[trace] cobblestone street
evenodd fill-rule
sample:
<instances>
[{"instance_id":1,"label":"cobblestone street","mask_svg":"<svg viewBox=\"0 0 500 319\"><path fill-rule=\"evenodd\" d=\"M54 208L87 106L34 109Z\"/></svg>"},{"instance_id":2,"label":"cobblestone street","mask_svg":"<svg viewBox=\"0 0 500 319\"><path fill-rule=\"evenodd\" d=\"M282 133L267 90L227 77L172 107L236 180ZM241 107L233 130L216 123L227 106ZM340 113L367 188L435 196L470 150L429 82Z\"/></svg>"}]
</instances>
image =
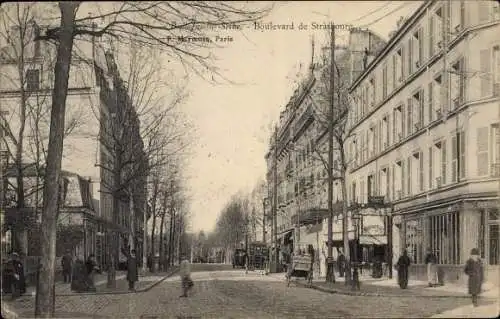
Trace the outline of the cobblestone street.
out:
<instances>
[{"instance_id":1,"label":"cobblestone street","mask_svg":"<svg viewBox=\"0 0 500 319\"><path fill-rule=\"evenodd\" d=\"M287 288L283 279L251 273L245 275L244 271L205 271L193 273L194 288L189 298L180 298L180 284L178 276L171 277L149 291L141 293L116 295L60 296L56 303L57 317L78 317L85 316L115 318L325 318L384 317L427 317L469 304L471 301L461 298L434 298L430 297L400 298L395 296L387 297L365 297L330 294L293 285ZM24 318L32 314L24 313Z\"/></svg>"}]
</instances>

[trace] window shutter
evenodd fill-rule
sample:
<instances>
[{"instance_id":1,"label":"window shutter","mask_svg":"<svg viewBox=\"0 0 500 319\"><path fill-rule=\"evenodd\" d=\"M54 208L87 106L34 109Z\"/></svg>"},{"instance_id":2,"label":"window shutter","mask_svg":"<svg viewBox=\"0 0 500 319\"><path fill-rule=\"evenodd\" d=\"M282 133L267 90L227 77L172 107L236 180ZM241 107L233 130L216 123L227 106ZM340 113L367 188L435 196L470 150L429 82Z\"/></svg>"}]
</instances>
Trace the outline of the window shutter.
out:
<instances>
[{"instance_id":1,"label":"window shutter","mask_svg":"<svg viewBox=\"0 0 500 319\"><path fill-rule=\"evenodd\" d=\"M386 196L388 200L391 198L390 195L390 184L391 178L390 180L391 173L390 169L391 169L389 165L386 170Z\"/></svg>"},{"instance_id":2,"label":"window shutter","mask_svg":"<svg viewBox=\"0 0 500 319\"><path fill-rule=\"evenodd\" d=\"M423 154L422 150L419 154L419 167L419 190L422 191L424 190L424 163Z\"/></svg>"},{"instance_id":3,"label":"window shutter","mask_svg":"<svg viewBox=\"0 0 500 319\"><path fill-rule=\"evenodd\" d=\"M392 166L392 181L391 186L392 192L392 200L398 199L396 198L395 187L395 175L396 169L394 163Z\"/></svg>"},{"instance_id":4,"label":"window shutter","mask_svg":"<svg viewBox=\"0 0 500 319\"><path fill-rule=\"evenodd\" d=\"M401 182L400 180L401 186L401 193L403 197L405 195L406 187L406 180L405 161L403 160L401 160Z\"/></svg>"},{"instance_id":5,"label":"window shutter","mask_svg":"<svg viewBox=\"0 0 500 319\"><path fill-rule=\"evenodd\" d=\"M446 183L446 179L447 175L446 173L447 167L447 154L446 149L447 145L446 144L446 140L443 140L441 143L441 179L442 185L445 185Z\"/></svg>"},{"instance_id":6,"label":"window shutter","mask_svg":"<svg viewBox=\"0 0 500 319\"><path fill-rule=\"evenodd\" d=\"M402 137L406 136L406 128L405 105L402 105L401 108L401 133Z\"/></svg>"},{"instance_id":7,"label":"window shutter","mask_svg":"<svg viewBox=\"0 0 500 319\"><path fill-rule=\"evenodd\" d=\"M491 57L491 52L488 48L484 50L480 50L480 58L479 56L480 64L480 85L481 97L489 97L492 93L492 81L491 72L492 68Z\"/></svg>"},{"instance_id":8,"label":"window shutter","mask_svg":"<svg viewBox=\"0 0 500 319\"><path fill-rule=\"evenodd\" d=\"M397 137L396 133L397 135L397 118L396 113L398 112L395 108L393 111L393 122L392 126L393 136L393 142L396 143L394 142L398 141Z\"/></svg>"},{"instance_id":9,"label":"window shutter","mask_svg":"<svg viewBox=\"0 0 500 319\"><path fill-rule=\"evenodd\" d=\"M422 65L422 61L424 60L424 35L423 30L421 27L418 31L418 37L419 37L418 41L419 59L418 59L421 65Z\"/></svg>"},{"instance_id":10,"label":"window shutter","mask_svg":"<svg viewBox=\"0 0 500 319\"><path fill-rule=\"evenodd\" d=\"M383 141L387 143L387 147L389 147L390 143L390 131L391 115L392 114L388 113L386 119L386 139L387 140Z\"/></svg>"},{"instance_id":11,"label":"window shutter","mask_svg":"<svg viewBox=\"0 0 500 319\"><path fill-rule=\"evenodd\" d=\"M397 75L396 77L397 71L396 73L397 65L397 52L393 57L392 76L393 80L392 82L392 86L393 88L397 87Z\"/></svg>"},{"instance_id":12,"label":"window shutter","mask_svg":"<svg viewBox=\"0 0 500 319\"><path fill-rule=\"evenodd\" d=\"M433 121L434 108L433 105L433 86L434 84L432 79L428 86L428 113L429 123Z\"/></svg>"},{"instance_id":13,"label":"window shutter","mask_svg":"<svg viewBox=\"0 0 500 319\"><path fill-rule=\"evenodd\" d=\"M488 167L489 163L488 152L488 127L477 128L477 172L478 176L482 176L487 175L489 171Z\"/></svg>"},{"instance_id":14,"label":"window shutter","mask_svg":"<svg viewBox=\"0 0 500 319\"><path fill-rule=\"evenodd\" d=\"M412 165L411 166L412 156L409 156L407 162L407 193L410 197L412 193L412 173L411 171Z\"/></svg>"},{"instance_id":15,"label":"window shutter","mask_svg":"<svg viewBox=\"0 0 500 319\"><path fill-rule=\"evenodd\" d=\"M413 130L413 125L412 120L413 112L412 97L410 97L409 99L408 97L407 114L407 134L408 136L412 134Z\"/></svg>"},{"instance_id":16,"label":"window shutter","mask_svg":"<svg viewBox=\"0 0 500 319\"><path fill-rule=\"evenodd\" d=\"M428 31L429 39L429 58L433 56L434 54L434 18L432 13L429 19L429 33Z\"/></svg>"},{"instance_id":17,"label":"window shutter","mask_svg":"<svg viewBox=\"0 0 500 319\"><path fill-rule=\"evenodd\" d=\"M478 17L479 23L484 23L489 22L490 18L491 1L477 1L476 3L478 6Z\"/></svg>"},{"instance_id":18,"label":"window shutter","mask_svg":"<svg viewBox=\"0 0 500 319\"><path fill-rule=\"evenodd\" d=\"M429 190L432 190L433 186L433 146L429 147L429 172L428 177L429 175L429 180L428 184L429 186Z\"/></svg>"},{"instance_id":19,"label":"window shutter","mask_svg":"<svg viewBox=\"0 0 500 319\"><path fill-rule=\"evenodd\" d=\"M465 178L466 174L466 139L465 132L461 132L459 136L460 143L459 146L459 170L460 178Z\"/></svg>"},{"instance_id":20,"label":"window shutter","mask_svg":"<svg viewBox=\"0 0 500 319\"><path fill-rule=\"evenodd\" d=\"M404 46L402 46L401 49L401 71L402 77L401 81L405 78L406 74L406 68L405 64L406 56L406 51Z\"/></svg>"},{"instance_id":21,"label":"window shutter","mask_svg":"<svg viewBox=\"0 0 500 319\"><path fill-rule=\"evenodd\" d=\"M458 156L457 141L457 137L455 136L453 136L451 140L452 146L452 161L451 170L452 168L451 182L453 183L457 181L458 161Z\"/></svg>"},{"instance_id":22,"label":"window shutter","mask_svg":"<svg viewBox=\"0 0 500 319\"><path fill-rule=\"evenodd\" d=\"M424 108L425 94L424 89L423 89L419 91L419 119L420 127L423 127L424 123Z\"/></svg>"},{"instance_id":23,"label":"window shutter","mask_svg":"<svg viewBox=\"0 0 500 319\"><path fill-rule=\"evenodd\" d=\"M414 68L413 67L413 54L414 54L413 50L413 46L412 44L413 40L413 36L412 35L408 41L408 69L409 75L413 73Z\"/></svg>"}]
</instances>

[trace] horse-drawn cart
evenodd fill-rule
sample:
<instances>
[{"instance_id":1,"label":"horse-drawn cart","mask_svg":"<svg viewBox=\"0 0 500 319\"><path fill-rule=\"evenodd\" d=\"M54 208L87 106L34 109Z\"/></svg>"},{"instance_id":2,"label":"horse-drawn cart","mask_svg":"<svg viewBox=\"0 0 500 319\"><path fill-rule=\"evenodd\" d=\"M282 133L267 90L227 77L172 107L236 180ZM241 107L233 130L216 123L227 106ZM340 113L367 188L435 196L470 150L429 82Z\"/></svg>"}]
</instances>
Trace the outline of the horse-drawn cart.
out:
<instances>
[{"instance_id":1,"label":"horse-drawn cart","mask_svg":"<svg viewBox=\"0 0 500 319\"><path fill-rule=\"evenodd\" d=\"M312 284L312 271L311 266L312 262L310 254L304 254L302 255L294 255L292 258L292 262L289 269L287 269L287 277L286 275L287 282L287 286L289 286L292 279L292 277L298 278L302 278L306 279L308 284Z\"/></svg>"}]
</instances>

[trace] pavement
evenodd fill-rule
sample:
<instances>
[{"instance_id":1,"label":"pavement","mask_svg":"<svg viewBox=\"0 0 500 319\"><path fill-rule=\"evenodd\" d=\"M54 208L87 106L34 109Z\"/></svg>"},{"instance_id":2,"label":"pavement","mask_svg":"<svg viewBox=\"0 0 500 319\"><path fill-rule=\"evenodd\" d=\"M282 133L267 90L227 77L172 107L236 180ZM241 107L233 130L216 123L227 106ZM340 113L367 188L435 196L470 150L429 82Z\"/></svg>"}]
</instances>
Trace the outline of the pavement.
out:
<instances>
[{"instance_id":1,"label":"pavement","mask_svg":"<svg viewBox=\"0 0 500 319\"><path fill-rule=\"evenodd\" d=\"M398 284L395 278L391 279L383 278L379 279L375 279L370 276L362 276L360 279L360 289L357 291L353 291L350 286L346 286L344 278L340 278L336 277L336 283L326 283L325 278L321 278L313 280L313 288L326 292L363 296L387 296L412 297L416 296L425 297L439 297L444 298L448 297L465 298L470 298L467 292L467 287L461 285L451 284L446 284L442 286L432 287L428 287L428 283L424 281L410 280L407 289L401 289ZM488 299L499 299L499 287L491 284L484 284L481 296ZM300 285L304 285L305 281L295 281ZM272 274L283 278L284 274Z\"/></svg>"},{"instance_id":2,"label":"pavement","mask_svg":"<svg viewBox=\"0 0 500 319\"><path fill-rule=\"evenodd\" d=\"M297 285L286 286L283 274L274 274L264 275L257 272L246 272L242 270L232 270L230 265L206 265L192 264L193 289L187 298L179 298L181 291L179 276L169 276L150 289L140 293L60 296L56 298L56 317L119 318L284 318L396 318L410 317L420 318L452 316L457 313L470 317L477 317L490 314L484 309L494 309L491 299L480 299L480 307L470 307L471 300L464 298L438 298L431 296L415 296L411 298L395 296L353 296L345 294L331 294ZM29 309L17 309L18 318L30 317L34 313Z\"/></svg>"}]
</instances>

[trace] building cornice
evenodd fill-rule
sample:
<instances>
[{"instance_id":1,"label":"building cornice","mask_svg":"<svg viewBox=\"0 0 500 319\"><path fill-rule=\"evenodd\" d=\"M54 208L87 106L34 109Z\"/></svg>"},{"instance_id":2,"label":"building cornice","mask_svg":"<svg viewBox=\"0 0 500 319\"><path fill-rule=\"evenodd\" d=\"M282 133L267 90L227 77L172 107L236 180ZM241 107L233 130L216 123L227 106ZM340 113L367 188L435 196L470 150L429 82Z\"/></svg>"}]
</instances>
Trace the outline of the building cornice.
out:
<instances>
[{"instance_id":1,"label":"building cornice","mask_svg":"<svg viewBox=\"0 0 500 319\"><path fill-rule=\"evenodd\" d=\"M349 93L356 89L359 85L376 67L387 54L400 42L402 38L416 23L426 11L426 10L436 2L436 0L432 0L428 1L425 1L406 21L396 32L389 40L385 46L375 58L371 62L366 68L351 85L349 88Z\"/></svg>"}]
</instances>

